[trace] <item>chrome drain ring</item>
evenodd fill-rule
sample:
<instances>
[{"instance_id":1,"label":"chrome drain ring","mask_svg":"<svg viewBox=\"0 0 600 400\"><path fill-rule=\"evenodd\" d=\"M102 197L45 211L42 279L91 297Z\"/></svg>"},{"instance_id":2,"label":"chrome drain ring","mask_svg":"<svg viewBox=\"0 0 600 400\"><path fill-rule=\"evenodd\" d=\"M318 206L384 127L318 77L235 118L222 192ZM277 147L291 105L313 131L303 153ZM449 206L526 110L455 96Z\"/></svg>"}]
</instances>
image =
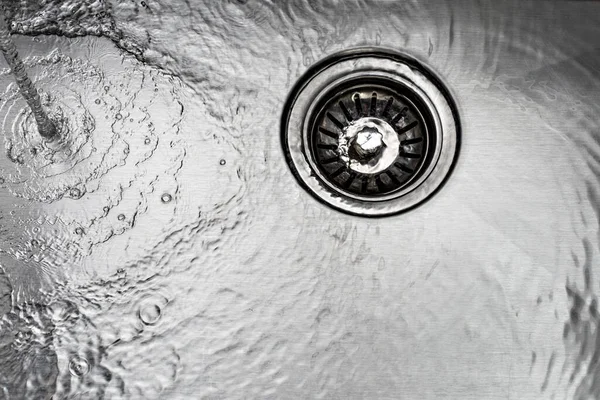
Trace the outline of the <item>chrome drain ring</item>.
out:
<instances>
[{"instance_id":1,"label":"chrome drain ring","mask_svg":"<svg viewBox=\"0 0 600 400\"><path fill-rule=\"evenodd\" d=\"M295 86L286 105L282 121L282 143L288 164L301 185L319 200L341 211L362 216L385 216L405 211L421 203L439 189L452 169L459 148L459 123L455 105L446 89L434 75L416 61L404 55L377 49L356 49L334 55L322 61L308 71Z\"/></svg>"}]
</instances>

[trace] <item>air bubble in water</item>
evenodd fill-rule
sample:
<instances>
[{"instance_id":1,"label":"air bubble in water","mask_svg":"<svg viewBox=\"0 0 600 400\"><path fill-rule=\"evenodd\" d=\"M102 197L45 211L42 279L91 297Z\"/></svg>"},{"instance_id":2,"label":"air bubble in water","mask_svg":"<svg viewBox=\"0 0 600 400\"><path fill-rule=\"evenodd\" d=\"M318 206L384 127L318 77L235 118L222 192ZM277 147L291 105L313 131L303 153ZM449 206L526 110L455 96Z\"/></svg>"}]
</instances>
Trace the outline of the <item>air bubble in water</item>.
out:
<instances>
[{"instance_id":1,"label":"air bubble in water","mask_svg":"<svg viewBox=\"0 0 600 400\"><path fill-rule=\"evenodd\" d=\"M166 193L164 193L161 197L161 201L164 203L168 203L172 201L172 196L170 194Z\"/></svg>"},{"instance_id":2,"label":"air bubble in water","mask_svg":"<svg viewBox=\"0 0 600 400\"><path fill-rule=\"evenodd\" d=\"M119 214L117 218L118 218L119 221L124 221L126 217L125 216L124 214Z\"/></svg>"},{"instance_id":3,"label":"air bubble in water","mask_svg":"<svg viewBox=\"0 0 600 400\"><path fill-rule=\"evenodd\" d=\"M89 372L90 368L89 362L83 357L76 356L71 359L69 365L69 369L70 373L74 376L79 377L83 376Z\"/></svg>"},{"instance_id":4,"label":"air bubble in water","mask_svg":"<svg viewBox=\"0 0 600 400\"><path fill-rule=\"evenodd\" d=\"M221 159L220 161L220 165L226 165L226 160L225 159Z\"/></svg>"},{"instance_id":5,"label":"air bubble in water","mask_svg":"<svg viewBox=\"0 0 600 400\"><path fill-rule=\"evenodd\" d=\"M153 304L148 302L148 303L142 305L138 311L138 317L144 324L148 325L152 325L157 323L161 316L161 308L157 304Z\"/></svg>"},{"instance_id":6,"label":"air bubble in water","mask_svg":"<svg viewBox=\"0 0 600 400\"><path fill-rule=\"evenodd\" d=\"M149 144L151 143L151 139L150 138L146 138L144 142L144 144L148 145Z\"/></svg>"},{"instance_id":7,"label":"air bubble in water","mask_svg":"<svg viewBox=\"0 0 600 400\"><path fill-rule=\"evenodd\" d=\"M75 229L75 233L78 235L83 235L85 232L83 228L82 227L78 227Z\"/></svg>"},{"instance_id":8,"label":"air bubble in water","mask_svg":"<svg viewBox=\"0 0 600 400\"><path fill-rule=\"evenodd\" d=\"M79 199L82 195L81 190L77 188L71 188L69 192L70 196L75 199Z\"/></svg>"}]
</instances>

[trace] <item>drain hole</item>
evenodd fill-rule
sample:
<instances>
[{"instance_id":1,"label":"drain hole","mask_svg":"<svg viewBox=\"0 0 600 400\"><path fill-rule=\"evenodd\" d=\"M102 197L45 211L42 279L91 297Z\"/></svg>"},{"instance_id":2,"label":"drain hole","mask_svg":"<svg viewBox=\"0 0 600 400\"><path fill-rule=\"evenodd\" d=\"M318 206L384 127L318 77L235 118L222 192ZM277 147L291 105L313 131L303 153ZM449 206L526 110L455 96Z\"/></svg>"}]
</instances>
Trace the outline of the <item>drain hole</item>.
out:
<instances>
[{"instance_id":1,"label":"drain hole","mask_svg":"<svg viewBox=\"0 0 600 400\"><path fill-rule=\"evenodd\" d=\"M385 195L401 189L419 173L428 152L427 146L436 142L428 137L427 121L423 113L407 95L405 88L388 80L358 78L331 89L324 97L315 114L309 140L312 142L312 157L315 161L322 175L331 185L346 193L373 196ZM355 105L355 115L351 115L348 105ZM405 164L402 169L396 168L401 162ZM365 114L363 106L366 102L368 109Z\"/></svg>"},{"instance_id":2,"label":"drain hole","mask_svg":"<svg viewBox=\"0 0 600 400\"><path fill-rule=\"evenodd\" d=\"M426 69L410 57L376 49L362 49L338 54L321 62L299 81L289 99L283 118L282 133L284 149L290 166L302 185L320 200L340 210L354 214L373 216L389 215L405 210L423 201L441 186L452 167L458 147L458 125L453 102L442 84Z\"/></svg>"}]
</instances>

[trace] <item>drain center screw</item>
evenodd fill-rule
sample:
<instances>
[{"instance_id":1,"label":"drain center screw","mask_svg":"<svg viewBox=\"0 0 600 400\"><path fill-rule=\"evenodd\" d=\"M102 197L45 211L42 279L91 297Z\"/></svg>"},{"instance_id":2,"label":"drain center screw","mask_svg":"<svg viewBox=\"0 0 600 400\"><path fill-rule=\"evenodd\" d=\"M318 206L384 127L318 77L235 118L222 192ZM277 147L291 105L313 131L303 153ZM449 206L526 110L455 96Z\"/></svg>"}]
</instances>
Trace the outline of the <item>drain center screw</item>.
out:
<instances>
[{"instance_id":1,"label":"drain center screw","mask_svg":"<svg viewBox=\"0 0 600 400\"><path fill-rule=\"evenodd\" d=\"M342 129L343 132L338 143L338 151L341 159L346 165L349 170L363 174L377 174L382 172L389 168L397 159L399 152L400 143L398 135L394 129L385 121L379 118L373 117L364 117L350 123Z\"/></svg>"},{"instance_id":2,"label":"drain center screw","mask_svg":"<svg viewBox=\"0 0 600 400\"><path fill-rule=\"evenodd\" d=\"M383 141L383 135L376 129L368 127L364 127L353 139L349 151L349 156L354 159L363 163L375 157L381 153L385 145Z\"/></svg>"}]
</instances>

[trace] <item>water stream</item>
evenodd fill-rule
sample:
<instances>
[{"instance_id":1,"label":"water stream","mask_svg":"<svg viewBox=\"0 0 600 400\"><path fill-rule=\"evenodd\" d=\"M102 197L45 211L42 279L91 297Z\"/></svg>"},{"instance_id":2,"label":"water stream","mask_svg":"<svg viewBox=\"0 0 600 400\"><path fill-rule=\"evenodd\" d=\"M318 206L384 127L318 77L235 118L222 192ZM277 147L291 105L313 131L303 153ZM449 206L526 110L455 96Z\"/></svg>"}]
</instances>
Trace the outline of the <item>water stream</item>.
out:
<instances>
[{"instance_id":1,"label":"water stream","mask_svg":"<svg viewBox=\"0 0 600 400\"><path fill-rule=\"evenodd\" d=\"M32 82L28 76L23 63L19 56L15 45L13 41L3 14L3 10L0 9L0 38L0 48L6 61L9 65L21 92L31 109L37 123L38 130L39 134L48 139L53 138L57 133L56 127L44 110L42 106L39 94Z\"/></svg>"}]
</instances>

